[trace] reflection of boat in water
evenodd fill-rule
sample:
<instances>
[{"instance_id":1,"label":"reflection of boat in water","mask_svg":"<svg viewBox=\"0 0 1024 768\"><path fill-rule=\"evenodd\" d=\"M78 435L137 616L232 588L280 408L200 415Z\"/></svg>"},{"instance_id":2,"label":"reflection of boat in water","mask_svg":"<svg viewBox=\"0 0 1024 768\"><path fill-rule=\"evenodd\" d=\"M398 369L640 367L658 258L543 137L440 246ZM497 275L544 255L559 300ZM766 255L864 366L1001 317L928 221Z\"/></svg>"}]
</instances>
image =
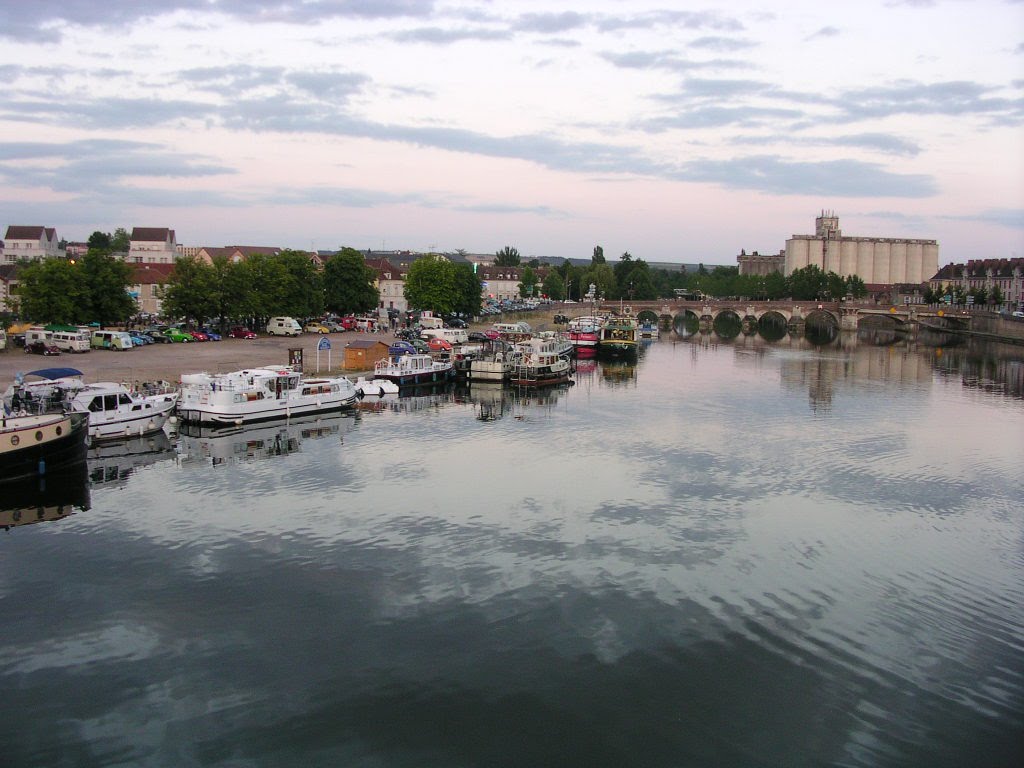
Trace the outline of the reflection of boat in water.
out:
<instances>
[{"instance_id":1,"label":"reflection of boat in water","mask_svg":"<svg viewBox=\"0 0 1024 768\"><path fill-rule=\"evenodd\" d=\"M242 427L210 427L184 423L179 429L178 457L182 464L211 463L215 466L235 462L244 462L287 455L300 451L303 440L335 437L339 439L355 423L352 414L333 414L326 415L312 415Z\"/></svg>"},{"instance_id":2,"label":"reflection of boat in water","mask_svg":"<svg viewBox=\"0 0 1024 768\"><path fill-rule=\"evenodd\" d=\"M176 455L171 440L163 430L150 434L122 440L98 442L90 447L87 455L89 479L93 486L111 484L123 485L136 470L163 460L173 459Z\"/></svg>"},{"instance_id":3,"label":"reflection of boat in water","mask_svg":"<svg viewBox=\"0 0 1024 768\"><path fill-rule=\"evenodd\" d=\"M473 382L464 398L473 403L477 414L477 419L481 421L494 421L502 417L511 407L513 401L510 391L505 388L502 382L498 381Z\"/></svg>"},{"instance_id":4,"label":"reflection of boat in water","mask_svg":"<svg viewBox=\"0 0 1024 768\"><path fill-rule=\"evenodd\" d=\"M635 384L637 367L632 362L625 360L616 360L612 361L605 361L601 367L601 372L604 383L614 386L620 386L631 383Z\"/></svg>"},{"instance_id":5,"label":"reflection of boat in water","mask_svg":"<svg viewBox=\"0 0 1024 768\"><path fill-rule=\"evenodd\" d=\"M63 519L73 514L77 510L89 510L90 497L84 460L55 476L29 478L4 484L0 500L0 529L7 530L15 526Z\"/></svg>"}]
</instances>

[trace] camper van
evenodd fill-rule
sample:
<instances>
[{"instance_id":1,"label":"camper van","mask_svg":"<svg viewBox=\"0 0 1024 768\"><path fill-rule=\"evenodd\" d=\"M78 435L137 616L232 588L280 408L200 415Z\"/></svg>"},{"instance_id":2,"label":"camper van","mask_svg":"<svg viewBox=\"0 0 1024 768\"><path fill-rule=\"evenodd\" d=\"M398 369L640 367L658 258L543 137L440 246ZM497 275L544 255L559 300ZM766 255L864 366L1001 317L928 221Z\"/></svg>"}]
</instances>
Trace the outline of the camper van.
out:
<instances>
[{"instance_id":1,"label":"camper van","mask_svg":"<svg viewBox=\"0 0 1024 768\"><path fill-rule=\"evenodd\" d=\"M418 322L422 329L441 329L444 325L442 318L435 315L427 311L423 311L420 315Z\"/></svg>"},{"instance_id":2,"label":"camper van","mask_svg":"<svg viewBox=\"0 0 1024 768\"><path fill-rule=\"evenodd\" d=\"M290 317L273 317L268 321L267 328L267 333L272 335L293 336L299 336L302 332L302 328L294 318Z\"/></svg>"},{"instance_id":3,"label":"camper van","mask_svg":"<svg viewBox=\"0 0 1024 768\"><path fill-rule=\"evenodd\" d=\"M119 331L98 330L93 332L91 339L91 347L97 349L109 349L122 351L126 351L132 349L133 343L130 336L127 332Z\"/></svg>"},{"instance_id":4,"label":"camper van","mask_svg":"<svg viewBox=\"0 0 1024 768\"><path fill-rule=\"evenodd\" d=\"M90 339L89 330L72 326L51 325L46 327L51 336L51 343L62 351L77 353L82 353L90 351Z\"/></svg>"},{"instance_id":5,"label":"camper van","mask_svg":"<svg viewBox=\"0 0 1024 768\"><path fill-rule=\"evenodd\" d=\"M436 338L445 340L452 344L463 344L468 342L468 333L465 329L445 328L424 328L420 333L421 338L427 340Z\"/></svg>"}]
</instances>

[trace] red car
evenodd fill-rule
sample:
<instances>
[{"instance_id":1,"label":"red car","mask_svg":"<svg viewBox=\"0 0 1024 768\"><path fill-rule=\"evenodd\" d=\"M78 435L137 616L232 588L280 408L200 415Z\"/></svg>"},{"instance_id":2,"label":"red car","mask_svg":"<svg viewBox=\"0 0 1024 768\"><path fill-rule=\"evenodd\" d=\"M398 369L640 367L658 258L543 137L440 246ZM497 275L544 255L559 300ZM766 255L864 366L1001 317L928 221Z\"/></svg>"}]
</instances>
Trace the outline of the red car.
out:
<instances>
[{"instance_id":1,"label":"red car","mask_svg":"<svg viewBox=\"0 0 1024 768\"><path fill-rule=\"evenodd\" d=\"M340 319L340 325L347 331L356 329L357 323L357 317L350 315L349 316L345 316Z\"/></svg>"},{"instance_id":2,"label":"red car","mask_svg":"<svg viewBox=\"0 0 1024 768\"><path fill-rule=\"evenodd\" d=\"M247 328L238 326L240 327L233 327L230 331L228 335L233 338L249 339L253 339L257 338L257 334Z\"/></svg>"},{"instance_id":3,"label":"red car","mask_svg":"<svg viewBox=\"0 0 1024 768\"><path fill-rule=\"evenodd\" d=\"M193 339L198 342L202 342L209 341L208 335L199 331L189 330L185 332L192 336Z\"/></svg>"}]
</instances>

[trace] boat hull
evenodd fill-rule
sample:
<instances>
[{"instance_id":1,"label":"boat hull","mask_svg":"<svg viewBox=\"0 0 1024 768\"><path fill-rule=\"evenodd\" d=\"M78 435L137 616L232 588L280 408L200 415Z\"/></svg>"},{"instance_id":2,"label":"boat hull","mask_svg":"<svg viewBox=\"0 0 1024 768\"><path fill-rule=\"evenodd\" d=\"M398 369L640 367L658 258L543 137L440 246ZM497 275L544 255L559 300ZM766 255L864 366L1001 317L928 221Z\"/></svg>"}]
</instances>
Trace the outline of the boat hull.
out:
<instances>
[{"instance_id":1,"label":"boat hull","mask_svg":"<svg viewBox=\"0 0 1024 768\"><path fill-rule=\"evenodd\" d=\"M179 406L178 414L183 423L217 426L234 426L323 413L354 408L359 398L355 391L342 397L325 400L263 400L237 404L227 404L220 406L214 403Z\"/></svg>"},{"instance_id":2,"label":"boat hull","mask_svg":"<svg viewBox=\"0 0 1024 768\"><path fill-rule=\"evenodd\" d=\"M424 385L447 382L454 377L454 369L450 368L446 370L431 371L414 373L386 373L376 372L374 378L377 379L383 379L394 383L401 387Z\"/></svg>"},{"instance_id":3,"label":"boat hull","mask_svg":"<svg viewBox=\"0 0 1024 768\"><path fill-rule=\"evenodd\" d=\"M85 461L87 448L88 418L83 414L72 413L66 414L5 418L0 433L0 483L33 477L56 474Z\"/></svg>"}]
</instances>

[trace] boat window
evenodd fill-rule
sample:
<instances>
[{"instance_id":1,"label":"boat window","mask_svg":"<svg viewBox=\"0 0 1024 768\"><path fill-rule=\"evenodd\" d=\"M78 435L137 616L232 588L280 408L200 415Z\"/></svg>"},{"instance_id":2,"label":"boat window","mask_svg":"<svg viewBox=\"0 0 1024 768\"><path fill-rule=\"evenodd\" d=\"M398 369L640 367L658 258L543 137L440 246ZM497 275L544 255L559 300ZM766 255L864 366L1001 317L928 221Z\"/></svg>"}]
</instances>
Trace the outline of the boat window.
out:
<instances>
[{"instance_id":1,"label":"boat window","mask_svg":"<svg viewBox=\"0 0 1024 768\"><path fill-rule=\"evenodd\" d=\"M123 405L131 404L131 399L128 394L124 393L120 393L118 396L118 402Z\"/></svg>"},{"instance_id":2,"label":"boat window","mask_svg":"<svg viewBox=\"0 0 1024 768\"><path fill-rule=\"evenodd\" d=\"M95 396L88 406L89 411L94 412L101 412L103 409L103 400L102 396Z\"/></svg>"},{"instance_id":3,"label":"boat window","mask_svg":"<svg viewBox=\"0 0 1024 768\"><path fill-rule=\"evenodd\" d=\"M116 410L117 406L117 396L112 394L110 395L104 395L104 410Z\"/></svg>"}]
</instances>

